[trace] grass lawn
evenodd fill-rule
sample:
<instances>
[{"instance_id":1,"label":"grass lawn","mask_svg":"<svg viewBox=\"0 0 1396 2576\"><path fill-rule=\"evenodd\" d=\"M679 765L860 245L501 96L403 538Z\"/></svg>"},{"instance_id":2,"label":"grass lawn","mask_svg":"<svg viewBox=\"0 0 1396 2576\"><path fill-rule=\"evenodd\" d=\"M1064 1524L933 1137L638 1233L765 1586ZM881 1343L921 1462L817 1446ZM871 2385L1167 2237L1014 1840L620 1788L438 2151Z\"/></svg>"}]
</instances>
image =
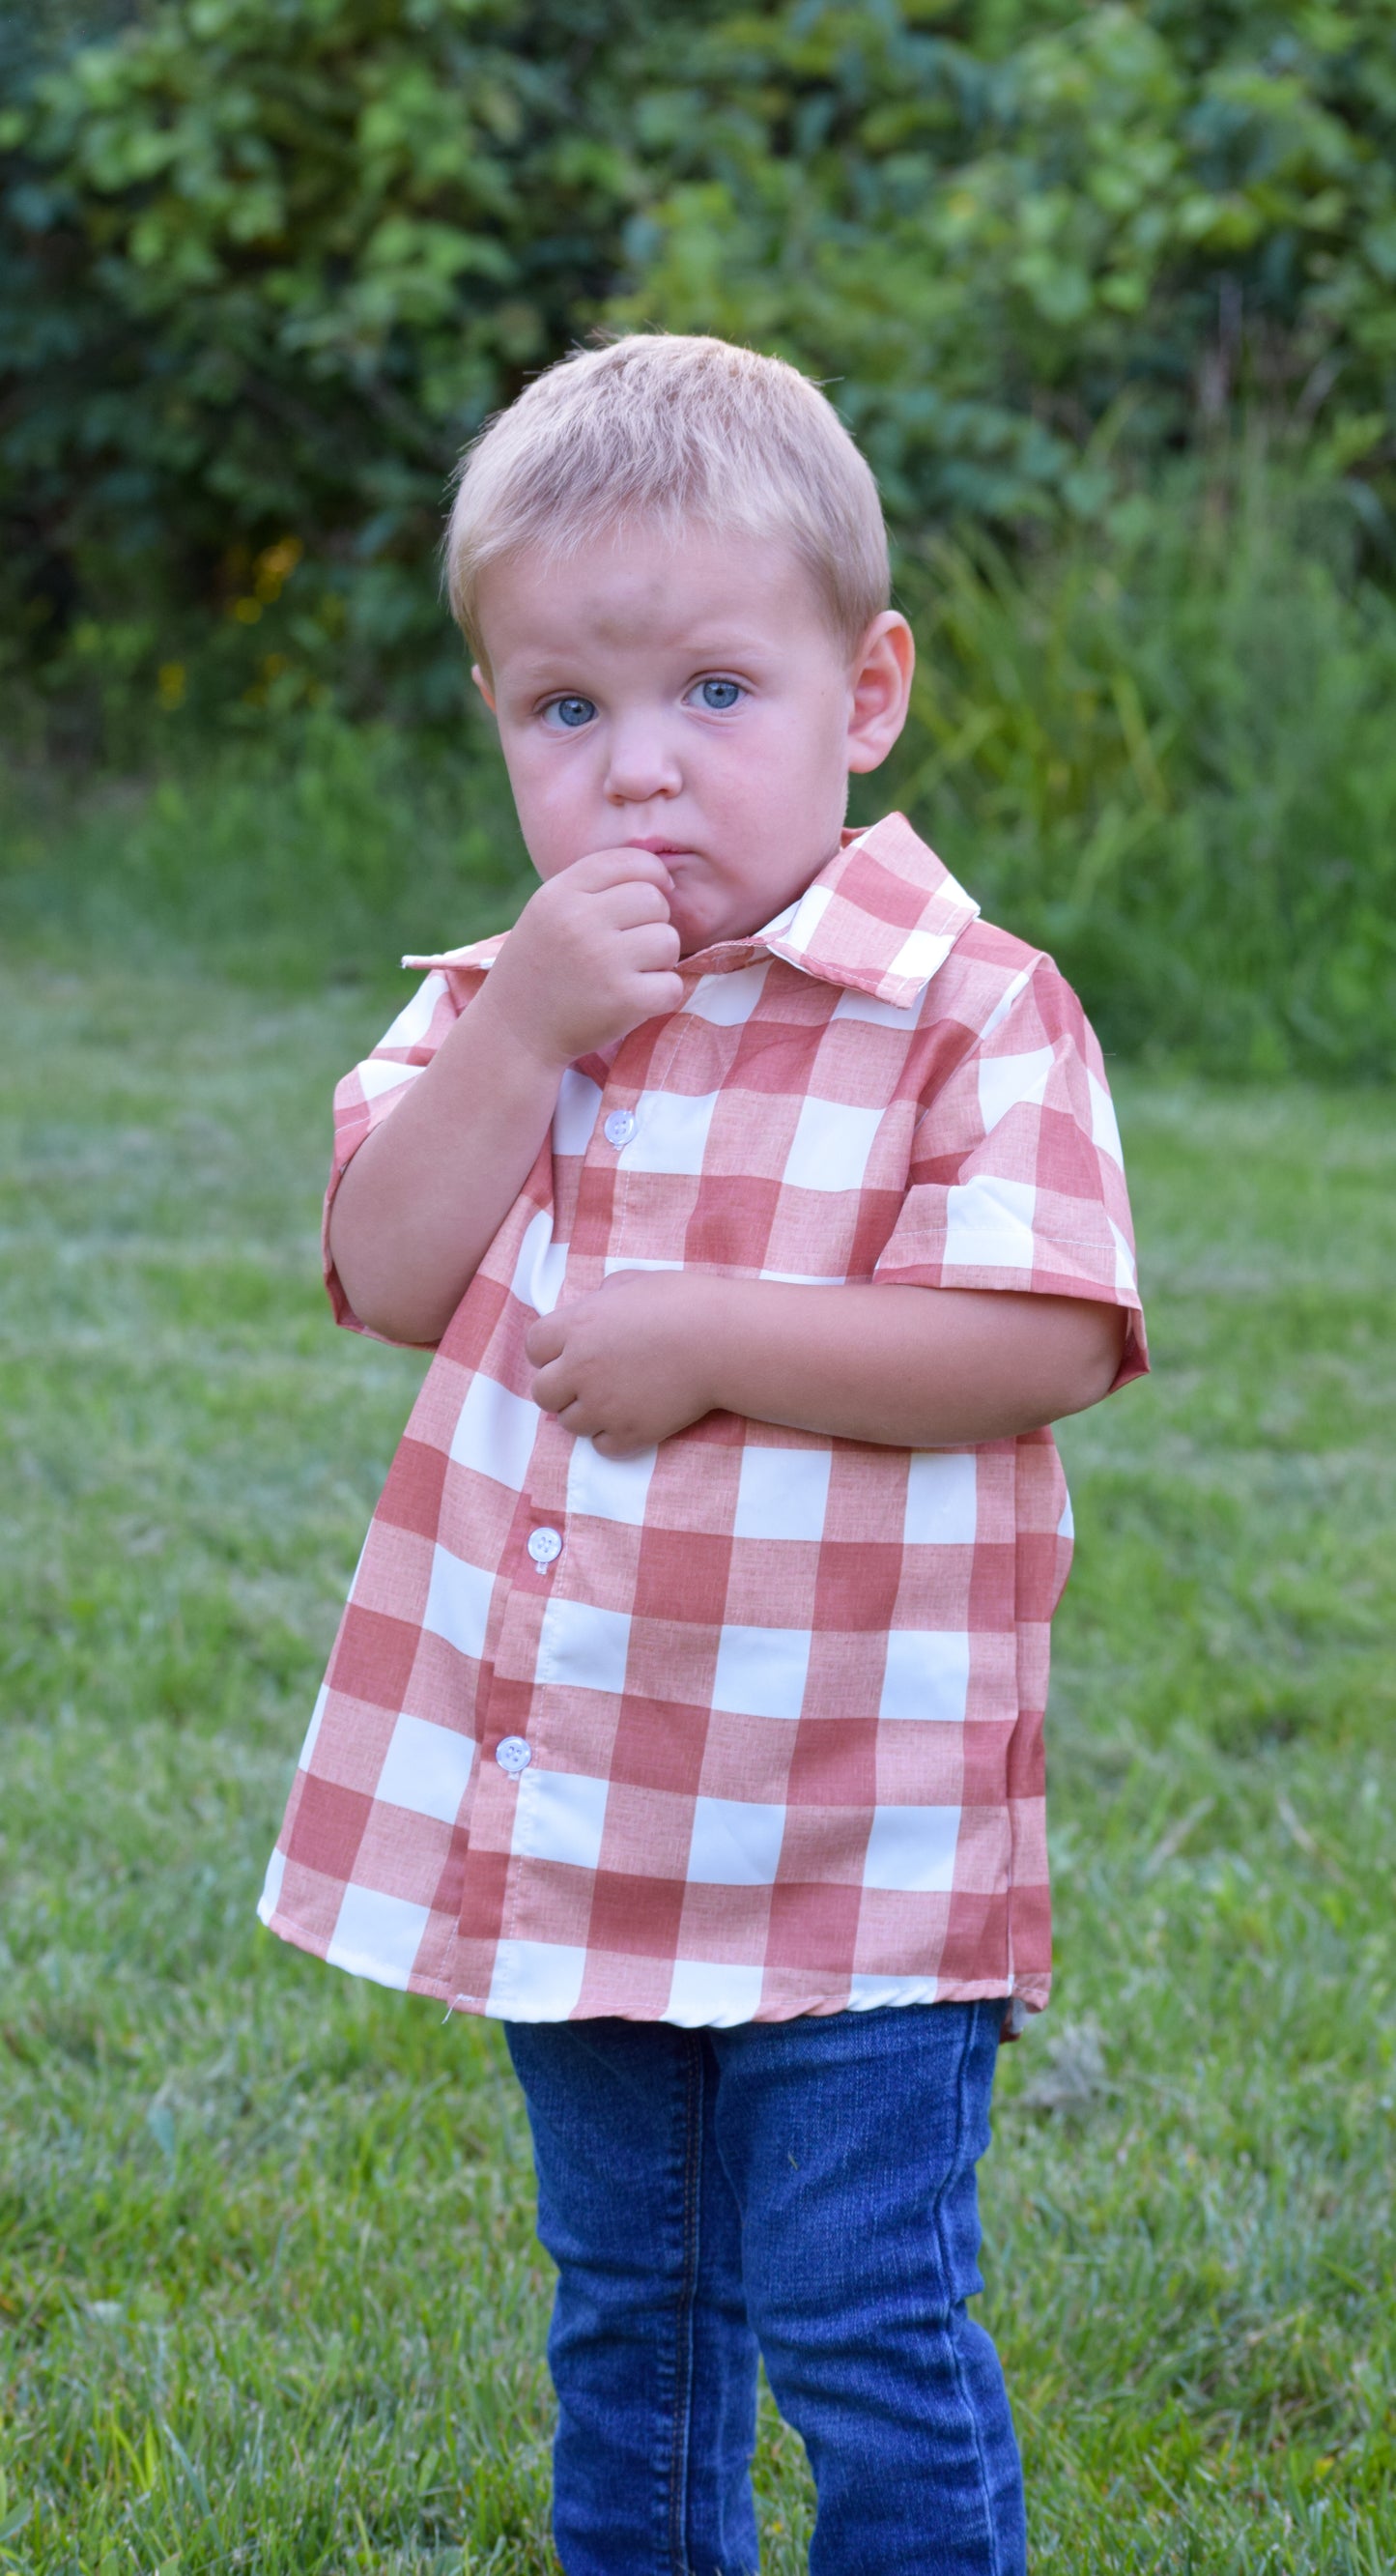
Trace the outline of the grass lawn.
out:
<instances>
[{"instance_id":1,"label":"grass lawn","mask_svg":"<svg viewBox=\"0 0 1396 2576\"><path fill-rule=\"evenodd\" d=\"M6 1695L0 1858L3 1879L0 2567L71 2574L547 2569L547 2276L532 2237L526 2130L496 2031L350 1980L278 1945L254 1924L253 1899L340 1599L421 1364L331 1330L312 1248L330 1083L385 1016L361 991L266 1004L227 985L47 963L11 973L0 992L8 1061L3 1141ZM1396 1249L1396 1154L1389 1097L1213 1090L1136 1073L1120 1081L1158 1375L1064 1432L1082 1545L1059 1636L1051 1737L1060 1981L1055 2007L1003 2061L995 2146L983 2172L989 2295L1027 2455L1036 2566L1082 2576L1128 2571L1385 2571L1396 2565L1396 2284L1391 2225L1396 1957L1390 1882L1396 1495L1396 1367L1388 1328ZM759 2461L768 2570L802 2568L810 2507L800 2447L768 2413Z\"/></svg>"}]
</instances>

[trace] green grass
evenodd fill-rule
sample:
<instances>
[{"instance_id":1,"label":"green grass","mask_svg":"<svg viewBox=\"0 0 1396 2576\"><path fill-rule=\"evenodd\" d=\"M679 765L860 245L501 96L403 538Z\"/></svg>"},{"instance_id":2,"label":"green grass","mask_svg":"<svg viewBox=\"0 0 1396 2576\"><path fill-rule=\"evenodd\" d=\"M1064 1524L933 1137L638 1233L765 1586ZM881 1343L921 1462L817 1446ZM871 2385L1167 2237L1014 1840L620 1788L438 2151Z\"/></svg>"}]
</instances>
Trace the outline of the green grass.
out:
<instances>
[{"instance_id":1,"label":"green grass","mask_svg":"<svg viewBox=\"0 0 1396 2576\"><path fill-rule=\"evenodd\" d=\"M547 2569L546 2267L533 2242L525 2127L496 2031L355 1983L283 1948L254 1926L251 1906L338 1603L421 1363L331 1331L317 1288L313 1239L331 1079L377 1030L378 1002L354 991L257 997L224 981L64 962L49 947L3 984L9 1103L3 1135L3 1414L12 1431L0 1492L7 1588L0 2216L0 2566L61 2576ZM1234 1093L1137 1073L1120 1083L1159 1373L1064 1433L1081 1526L1081 1559L1061 1622L1051 1731L1060 2000L1004 2062L994 2147L983 2173L989 2295L1027 2453L1036 2566L1070 2576L1377 2575L1396 2562L1396 2296L1389 2207L1396 2077L1389 1830L1396 1454L1389 1302L1396 1248L1396 1159L1388 1099L1287 1088ZM810 2512L798 2444L766 2415L760 2463L767 2569L795 2576Z\"/></svg>"},{"instance_id":2,"label":"green grass","mask_svg":"<svg viewBox=\"0 0 1396 2576\"><path fill-rule=\"evenodd\" d=\"M467 939L508 924L536 880L528 867L497 748L482 723L470 721L454 742L345 723L327 714L256 734L168 736L140 775L60 771L52 763L19 761L0 744L0 934L54 960L97 949L123 964L157 968L176 951L264 991L321 993L328 983L396 984L396 956Z\"/></svg>"}]
</instances>

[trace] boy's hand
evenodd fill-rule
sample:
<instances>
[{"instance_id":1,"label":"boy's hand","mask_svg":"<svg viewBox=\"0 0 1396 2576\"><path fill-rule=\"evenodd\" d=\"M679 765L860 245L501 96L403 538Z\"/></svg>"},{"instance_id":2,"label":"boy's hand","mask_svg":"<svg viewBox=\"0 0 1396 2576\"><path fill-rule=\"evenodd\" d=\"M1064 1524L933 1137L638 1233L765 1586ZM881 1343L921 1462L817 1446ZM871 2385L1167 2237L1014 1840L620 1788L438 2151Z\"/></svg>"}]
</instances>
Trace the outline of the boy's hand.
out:
<instances>
[{"instance_id":1,"label":"boy's hand","mask_svg":"<svg viewBox=\"0 0 1396 2576\"><path fill-rule=\"evenodd\" d=\"M616 848L592 852L543 884L528 902L489 972L479 1003L504 1019L515 1041L559 1073L574 1060L618 1039L649 1018L675 1011L683 1000L683 986L676 970L681 944L668 912L672 881L662 859L642 849Z\"/></svg>"},{"instance_id":2,"label":"boy's hand","mask_svg":"<svg viewBox=\"0 0 1396 2576\"><path fill-rule=\"evenodd\" d=\"M536 1371L532 1392L538 1406L556 1415L569 1432L591 1439L604 1457L623 1457L657 1444L712 1409L716 1399L708 1380L705 1352L714 1293L722 1284L700 1273L615 1273L603 1286L537 1320L526 1333L525 1350Z\"/></svg>"}]
</instances>

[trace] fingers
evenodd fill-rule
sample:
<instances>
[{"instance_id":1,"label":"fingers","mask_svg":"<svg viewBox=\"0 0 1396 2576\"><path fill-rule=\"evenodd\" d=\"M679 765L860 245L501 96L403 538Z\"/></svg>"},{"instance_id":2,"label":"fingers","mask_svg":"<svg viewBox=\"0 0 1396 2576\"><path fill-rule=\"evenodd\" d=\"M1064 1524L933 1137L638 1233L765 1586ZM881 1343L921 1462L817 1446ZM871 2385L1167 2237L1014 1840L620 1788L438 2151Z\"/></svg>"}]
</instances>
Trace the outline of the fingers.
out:
<instances>
[{"instance_id":1,"label":"fingers","mask_svg":"<svg viewBox=\"0 0 1396 2576\"><path fill-rule=\"evenodd\" d=\"M558 1410L557 1418L562 1428L574 1437L589 1438L600 1455L610 1459L623 1459L636 1456L655 1445L653 1434L643 1430L625 1431L608 1429L593 1408L578 1398Z\"/></svg>"},{"instance_id":2,"label":"fingers","mask_svg":"<svg viewBox=\"0 0 1396 2576\"><path fill-rule=\"evenodd\" d=\"M664 860L654 853L632 847L614 847L590 853L578 861L566 872L575 882L591 891L600 891L623 884L651 884L667 896L672 892L672 876Z\"/></svg>"},{"instance_id":3,"label":"fingers","mask_svg":"<svg viewBox=\"0 0 1396 2576\"><path fill-rule=\"evenodd\" d=\"M686 991L680 976L673 972L649 972L636 978L637 1007L635 1025L640 1025L644 1020L673 1014L681 1008Z\"/></svg>"},{"instance_id":4,"label":"fingers","mask_svg":"<svg viewBox=\"0 0 1396 2576\"><path fill-rule=\"evenodd\" d=\"M556 1415L565 1428L577 1436L588 1436L604 1428L604 1413L596 1410L595 1394L583 1395L578 1384L588 1377L587 1354L591 1339L584 1310L592 1300L584 1296L550 1316L537 1318L525 1334L525 1351L535 1370L531 1391L534 1402L544 1411Z\"/></svg>"},{"instance_id":5,"label":"fingers","mask_svg":"<svg viewBox=\"0 0 1396 2576\"><path fill-rule=\"evenodd\" d=\"M563 1357L559 1357L535 1373L531 1392L534 1401L542 1411L560 1415L576 1401L575 1383Z\"/></svg>"},{"instance_id":6,"label":"fingers","mask_svg":"<svg viewBox=\"0 0 1396 2576\"><path fill-rule=\"evenodd\" d=\"M534 1368L541 1368L557 1358L563 1349L566 1336L566 1329L560 1314L539 1315L526 1331L524 1338L525 1354Z\"/></svg>"},{"instance_id":7,"label":"fingers","mask_svg":"<svg viewBox=\"0 0 1396 2576\"><path fill-rule=\"evenodd\" d=\"M647 880L625 880L613 886L593 890L593 899L603 904L608 918L617 929L628 930L648 924L670 925L669 903L664 887Z\"/></svg>"},{"instance_id":8,"label":"fingers","mask_svg":"<svg viewBox=\"0 0 1396 2576\"><path fill-rule=\"evenodd\" d=\"M623 952L625 963L631 970L642 973L668 971L678 966L679 934L669 922L649 921L616 934L625 943Z\"/></svg>"},{"instance_id":9,"label":"fingers","mask_svg":"<svg viewBox=\"0 0 1396 2576\"><path fill-rule=\"evenodd\" d=\"M599 1431L592 1435L592 1444L599 1454L607 1459L622 1460L640 1455L655 1445L653 1440L644 1436L631 1437Z\"/></svg>"}]
</instances>

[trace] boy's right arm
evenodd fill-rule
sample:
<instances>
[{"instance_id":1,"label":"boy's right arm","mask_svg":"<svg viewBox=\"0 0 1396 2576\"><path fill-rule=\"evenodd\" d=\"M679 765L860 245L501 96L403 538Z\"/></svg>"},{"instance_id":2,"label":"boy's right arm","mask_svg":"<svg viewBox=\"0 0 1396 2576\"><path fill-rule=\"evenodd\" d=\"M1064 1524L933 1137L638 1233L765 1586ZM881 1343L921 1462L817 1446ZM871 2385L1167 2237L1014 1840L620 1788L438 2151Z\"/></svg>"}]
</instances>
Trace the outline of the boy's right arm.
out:
<instances>
[{"instance_id":1,"label":"boy's right arm","mask_svg":"<svg viewBox=\"0 0 1396 2576\"><path fill-rule=\"evenodd\" d=\"M565 1067L682 1002L678 937L668 917L669 872L647 851L619 848L592 853L538 888L501 949L478 995L387 1119L364 1141L344 1174L330 1220L330 1251L354 1313L373 1331L392 1341L428 1345L440 1339L489 1244L527 1179L551 1120Z\"/></svg>"}]
</instances>

